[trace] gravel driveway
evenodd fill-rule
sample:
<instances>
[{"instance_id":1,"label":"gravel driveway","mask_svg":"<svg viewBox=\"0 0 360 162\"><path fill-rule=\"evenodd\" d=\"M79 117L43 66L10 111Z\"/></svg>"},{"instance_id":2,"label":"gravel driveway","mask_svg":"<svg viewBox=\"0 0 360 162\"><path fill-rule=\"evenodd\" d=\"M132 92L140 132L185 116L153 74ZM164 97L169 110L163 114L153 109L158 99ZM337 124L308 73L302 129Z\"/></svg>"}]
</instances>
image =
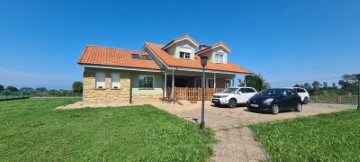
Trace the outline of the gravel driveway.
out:
<instances>
[{"instance_id":1,"label":"gravel driveway","mask_svg":"<svg viewBox=\"0 0 360 162\"><path fill-rule=\"evenodd\" d=\"M304 105L302 112L289 111L287 112L282 112L276 115L250 112L244 107L238 107L233 109L229 108L219 108L214 106L209 102L205 102L205 125L215 130L215 134L217 141L214 147L214 155L211 160L214 161L228 162L233 161L264 161L269 160L267 155L260 143L254 140L252 132L247 126L248 125L263 122L273 121L292 118L314 115L324 113L328 113L340 111L345 109L354 108L355 106L344 105L314 104ZM184 106L175 104L152 104L155 106L180 117L192 121L195 117L200 123L201 107L201 101L196 104L189 104Z\"/></svg>"}]
</instances>

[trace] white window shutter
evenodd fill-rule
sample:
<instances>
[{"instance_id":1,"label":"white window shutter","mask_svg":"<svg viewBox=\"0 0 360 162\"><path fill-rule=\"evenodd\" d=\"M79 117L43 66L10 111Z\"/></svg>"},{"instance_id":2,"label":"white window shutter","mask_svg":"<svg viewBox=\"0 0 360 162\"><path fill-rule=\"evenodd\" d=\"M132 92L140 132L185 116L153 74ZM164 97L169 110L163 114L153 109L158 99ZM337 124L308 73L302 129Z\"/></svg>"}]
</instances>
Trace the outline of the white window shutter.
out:
<instances>
[{"instance_id":1,"label":"white window shutter","mask_svg":"<svg viewBox=\"0 0 360 162\"><path fill-rule=\"evenodd\" d=\"M116 73L113 73L111 74L112 88L118 87L116 88L120 88L120 74Z\"/></svg>"},{"instance_id":2,"label":"white window shutter","mask_svg":"<svg viewBox=\"0 0 360 162\"><path fill-rule=\"evenodd\" d=\"M101 88L99 87L104 88L105 88L105 73L101 72L97 72L96 75L96 88Z\"/></svg>"},{"instance_id":3,"label":"white window shutter","mask_svg":"<svg viewBox=\"0 0 360 162\"><path fill-rule=\"evenodd\" d=\"M180 48L180 52L183 52L192 53L192 50L189 48Z\"/></svg>"}]
</instances>

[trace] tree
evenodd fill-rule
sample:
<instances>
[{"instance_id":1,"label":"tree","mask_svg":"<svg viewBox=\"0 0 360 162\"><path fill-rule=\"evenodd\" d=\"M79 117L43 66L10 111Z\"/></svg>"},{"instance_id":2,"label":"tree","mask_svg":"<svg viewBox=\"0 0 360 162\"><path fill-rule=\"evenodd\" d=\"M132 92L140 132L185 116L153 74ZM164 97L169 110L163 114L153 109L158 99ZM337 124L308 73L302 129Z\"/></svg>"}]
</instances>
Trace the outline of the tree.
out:
<instances>
[{"instance_id":1,"label":"tree","mask_svg":"<svg viewBox=\"0 0 360 162\"><path fill-rule=\"evenodd\" d=\"M313 95L318 95L319 94L319 90L321 86L320 82L316 81L315 80L312 84L313 88L313 90L311 91Z\"/></svg>"},{"instance_id":2,"label":"tree","mask_svg":"<svg viewBox=\"0 0 360 162\"><path fill-rule=\"evenodd\" d=\"M6 90L11 91L19 91L16 87L12 86L8 86L6 89Z\"/></svg>"},{"instance_id":3,"label":"tree","mask_svg":"<svg viewBox=\"0 0 360 162\"><path fill-rule=\"evenodd\" d=\"M72 90L73 92L78 94L82 94L83 90L83 83L78 81L75 81L72 86Z\"/></svg>"},{"instance_id":4,"label":"tree","mask_svg":"<svg viewBox=\"0 0 360 162\"><path fill-rule=\"evenodd\" d=\"M2 85L0 85L0 92L4 90L4 86Z\"/></svg>"},{"instance_id":5,"label":"tree","mask_svg":"<svg viewBox=\"0 0 360 162\"><path fill-rule=\"evenodd\" d=\"M306 83L305 82L304 87L307 91L310 91L312 88L310 84L308 83Z\"/></svg>"},{"instance_id":6,"label":"tree","mask_svg":"<svg viewBox=\"0 0 360 162\"><path fill-rule=\"evenodd\" d=\"M357 77L355 77L359 74L346 74L342 76L342 80L339 80L338 84L340 85L342 90L349 92L353 94L357 94L358 92Z\"/></svg>"},{"instance_id":7,"label":"tree","mask_svg":"<svg viewBox=\"0 0 360 162\"><path fill-rule=\"evenodd\" d=\"M336 83L334 82L333 81L332 87L333 89L337 89Z\"/></svg>"},{"instance_id":8,"label":"tree","mask_svg":"<svg viewBox=\"0 0 360 162\"><path fill-rule=\"evenodd\" d=\"M245 84L239 77L238 79L239 85L237 86L245 86Z\"/></svg>"},{"instance_id":9,"label":"tree","mask_svg":"<svg viewBox=\"0 0 360 162\"><path fill-rule=\"evenodd\" d=\"M11 94L12 93L8 90L5 90L1 92L1 95L4 95L7 100L7 96Z\"/></svg>"},{"instance_id":10,"label":"tree","mask_svg":"<svg viewBox=\"0 0 360 162\"><path fill-rule=\"evenodd\" d=\"M36 88L35 91L42 92L44 92L48 90L44 87L40 87L42 88Z\"/></svg>"},{"instance_id":11,"label":"tree","mask_svg":"<svg viewBox=\"0 0 360 162\"><path fill-rule=\"evenodd\" d=\"M245 78L246 86L255 88L257 91L261 91L263 89L269 88L270 86L260 74L256 75L247 75Z\"/></svg>"},{"instance_id":12,"label":"tree","mask_svg":"<svg viewBox=\"0 0 360 162\"><path fill-rule=\"evenodd\" d=\"M270 83L266 82L265 78L263 78L263 76L259 74L259 76L262 81L262 89L265 89L270 88Z\"/></svg>"},{"instance_id":13,"label":"tree","mask_svg":"<svg viewBox=\"0 0 360 162\"><path fill-rule=\"evenodd\" d=\"M323 82L323 89L327 89L328 87L328 83L327 82Z\"/></svg>"},{"instance_id":14,"label":"tree","mask_svg":"<svg viewBox=\"0 0 360 162\"><path fill-rule=\"evenodd\" d=\"M292 87L303 87L299 84L296 84Z\"/></svg>"}]
</instances>

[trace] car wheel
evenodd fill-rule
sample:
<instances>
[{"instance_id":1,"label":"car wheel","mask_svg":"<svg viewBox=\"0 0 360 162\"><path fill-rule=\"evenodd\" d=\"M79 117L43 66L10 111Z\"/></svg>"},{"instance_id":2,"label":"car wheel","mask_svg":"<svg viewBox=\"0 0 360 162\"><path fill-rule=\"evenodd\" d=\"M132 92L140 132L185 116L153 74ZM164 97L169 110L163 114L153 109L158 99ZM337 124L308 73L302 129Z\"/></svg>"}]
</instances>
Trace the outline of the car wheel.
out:
<instances>
[{"instance_id":1,"label":"car wheel","mask_svg":"<svg viewBox=\"0 0 360 162\"><path fill-rule=\"evenodd\" d=\"M230 99L229 102L229 107L231 108L235 108L237 104L237 101L234 99Z\"/></svg>"},{"instance_id":2,"label":"car wheel","mask_svg":"<svg viewBox=\"0 0 360 162\"><path fill-rule=\"evenodd\" d=\"M273 105L271 111L272 109L272 114L274 114L275 115L279 113L279 106L276 104Z\"/></svg>"},{"instance_id":3,"label":"car wheel","mask_svg":"<svg viewBox=\"0 0 360 162\"><path fill-rule=\"evenodd\" d=\"M298 103L296 109L294 109L298 112L301 112L302 111L302 107L301 103Z\"/></svg>"},{"instance_id":4,"label":"car wheel","mask_svg":"<svg viewBox=\"0 0 360 162\"><path fill-rule=\"evenodd\" d=\"M308 97L305 97L303 102L304 104L308 104L309 100L308 102Z\"/></svg>"}]
</instances>

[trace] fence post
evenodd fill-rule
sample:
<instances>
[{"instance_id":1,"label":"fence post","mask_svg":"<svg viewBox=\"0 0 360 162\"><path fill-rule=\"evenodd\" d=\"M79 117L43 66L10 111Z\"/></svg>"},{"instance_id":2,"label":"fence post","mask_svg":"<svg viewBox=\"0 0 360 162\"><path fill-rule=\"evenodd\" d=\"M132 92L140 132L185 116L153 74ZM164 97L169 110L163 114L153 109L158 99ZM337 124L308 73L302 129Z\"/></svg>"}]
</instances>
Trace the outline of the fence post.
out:
<instances>
[{"instance_id":1,"label":"fence post","mask_svg":"<svg viewBox=\"0 0 360 162\"><path fill-rule=\"evenodd\" d=\"M339 104L343 103L342 102L342 96L339 96Z\"/></svg>"}]
</instances>

